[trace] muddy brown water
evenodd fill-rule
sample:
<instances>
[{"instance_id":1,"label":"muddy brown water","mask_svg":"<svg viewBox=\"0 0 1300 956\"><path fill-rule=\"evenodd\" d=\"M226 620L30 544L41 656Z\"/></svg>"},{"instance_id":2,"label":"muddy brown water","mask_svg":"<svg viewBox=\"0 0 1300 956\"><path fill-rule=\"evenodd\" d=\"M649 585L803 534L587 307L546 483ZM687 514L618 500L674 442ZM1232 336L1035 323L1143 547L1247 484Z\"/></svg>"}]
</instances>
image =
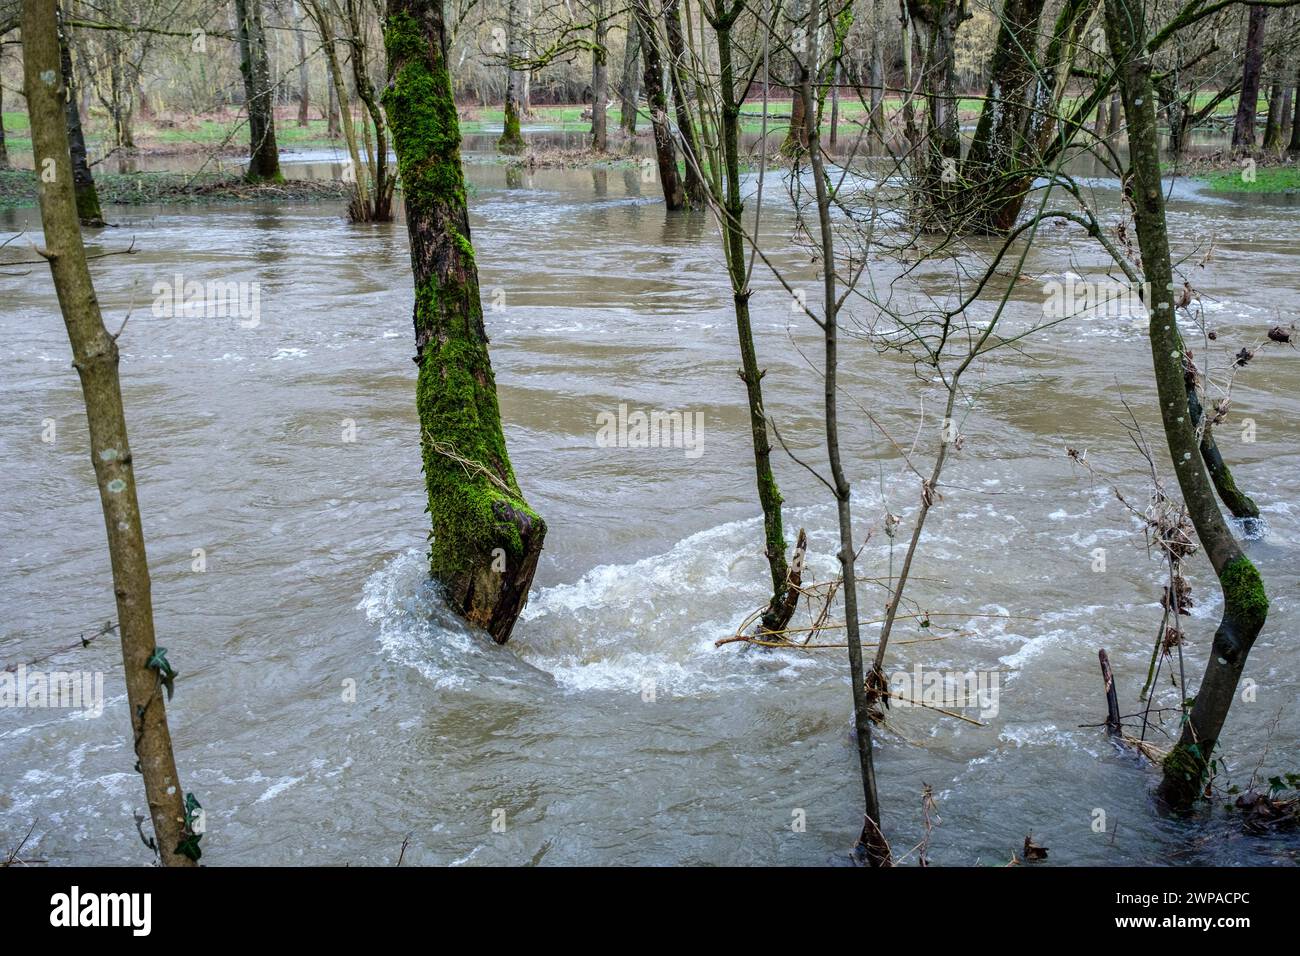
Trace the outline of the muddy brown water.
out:
<instances>
[{"instance_id":1,"label":"muddy brown water","mask_svg":"<svg viewBox=\"0 0 1300 956\"><path fill-rule=\"evenodd\" d=\"M636 168L548 170L516 175L493 163L471 162L472 222L509 445L522 485L551 528L528 608L509 646L497 647L448 618L424 577L425 519L414 410L408 250L402 224L351 227L335 205L112 209L118 228L94 236L92 253L136 243L137 254L98 259L93 270L110 326L132 313L122 338L125 394L150 551L160 640L181 675L170 714L182 780L206 807L205 863L394 863L408 834L407 863L821 863L842 861L860 821L844 651L752 653L712 645L762 600L765 572L730 299L715 231L704 216L669 215ZM1133 712L1159 616L1160 568L1106 483L1144 499L1144 466L1117 419L1127 398L1151 427L1150 356L1139 318L1079 317L1027 340L1024 353L990 361L925 538L914 596L954 633L905 621L899 639L948 636L891 650L890 671L916 666L999 673L998 708L979 727L918 709L895 708L876 748L886 831L899 850L922 839L921 787L933 786L941 821L929 839L933 862L1003 864L1031 831L1057 864L1294 863L1296 838L1247 836L1221 811L1178 823L1151 811L1152 772L1103 737L1104 708L1096 649L1110 650L1125 713ZM76 376L46 271L0 275L4 322L0 447L9 475L0 503L0 662L11 665L48 654L114 614ZM42 666L104 672L107 705L101 718L64 710L0 710L0 849L34 828L30 846L53 863L148 863L132 819L144 798L123 733L128 721L117 646L107 637ZM1293 351L1269 349L1239 378L1221 444L1266 516L1267 532L1246 545L1267 579L1274 609L1248 664L1254 699L1235 704L1224 738L1235 783L1299 769L1296 650L1298 369ZM1177 187L1169 211L1178 254L1211 259L1187 265L1226 350L1295 319L1296 207ZM760 268L753 303L769 408L789 442L819 463L821 382L799 353L817 359L817 338ZM893 448L847 403L844 438L865 575L885 576L902 556L881 530L887 507L910 525L918 494ZM843 387L898 437L937 427L936 393L903 362L850 338L842 354ZM1102 258L1079 234L1053 230L1031 254L1006 322L1025 326L1041 317L1044 283L1100 270ZM599 446L597 417L620 406L702 415L700 450ZM259 319L154 316L155 282L256 282ZM778 453L789 530L808 527L815 575L832 574L835 519L824 488ZM1207 565L1195 561L1186 673L1197 682L1219 606ZM790 241L791 209L774 177L764 233L776 260L814 288L806 257ZM0 238L40 228L34 210L0 213ZM1103 477L1095 481L1066 458L1066 446L1084 449ZM1109 216L1117 209L1114 182L1089 182ZM864 616L877 617L884 592L866 583ZM1181 693L1162 675L1159 705L1174 707Z\"/></svg>"}]
</instances>

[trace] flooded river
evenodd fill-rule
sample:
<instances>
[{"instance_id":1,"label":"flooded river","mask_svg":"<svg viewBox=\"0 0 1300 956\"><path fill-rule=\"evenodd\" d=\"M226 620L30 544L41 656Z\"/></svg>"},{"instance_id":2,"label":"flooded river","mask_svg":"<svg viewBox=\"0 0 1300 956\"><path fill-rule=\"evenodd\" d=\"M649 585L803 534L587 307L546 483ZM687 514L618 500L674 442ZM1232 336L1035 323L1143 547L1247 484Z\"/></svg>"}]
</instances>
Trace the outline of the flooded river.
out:
<instances>
[{"instance_id":1,"label":"flooded river","mask_svg":"<svg viewBox=\"0 0 1300 956\"><path fill-rule=\"evenodd\" d=\"M470 161L472 223L510 453L526 495L551 528L525 616L503 648L449 619L424 577L426 522L415 411L410 272L404 225L350 226L336 204L111 209L117 227L93 235L91 252L137 248L93 263L109 328L123 322L123 382L153 575L159 639L180 675L170 715L181 778L207 810L204 863L385 864L435 864L820 864L843 861L861 820L844 651L749 653L713 644L763 601L766 574L731 301L715 230L704 215L670 215L636 168L517 171ZM899 854L923 839L922 786L932 786L939 811L928 854L936 864L1004 864L1031 832L1056 864L1295 863L1296 837L1248 837L1221 811L1187 823L1163 820L1151 810L1152 772L1093 727L1106 716L1096 649L1110 650L1125 714L1134 712L1159 618L1161 569L1107 484L1145 502L1145 468L1117 417L1133 402L1161 453L1143 322L1116 315L1061 323L977 372L987 378L927 528L914 597L955 629L944 640L891 647L889 666L998 672L999 704L979 727L925 710L894 708L876 746L885 831ZM0 664L20 664L68 645L115 614L79 387L46 269L0 276L3 319L0 442L9 477L0 502ZM1298 628L1300 367L1289 348L1271 347L1240 376L1219 442L1266 517L1267 533L1248 544L1274 602L1247 669L1258 692L1235 705L1223 738L1233 783L1300 769ZM124 734L128 724L118 647L109 636L43 665L105 672L103 717L53 710L0 710L0 851L34 827L30 846L53 863L149 863L133 820L144 796ZM1295 319L1297 207L1249 198L1219 198L1180 183L1169 208L1171 230L1222 344L1234 350ZM816 332L760 266L753 306L769 411L801 458L821 463L821 381L800 355L818 356ZM886 576L902 557L881 529L887 508L909 529L919 490L894 451L849 403L843 428L864 575ZM843 387L901 440L937 425L937 393L900 360L853 338L842 347ZM1029 257L1007 321L1024 325L1042 318L1043 283L1102 268L1099 252L1076 231L1050 229ZM153 285L175 278L257 283L258 319L155 317ZM833 575L834 515L826 489L781 453L774 455L790 532L808 528L814 576ZM700 449L599 447L596 417L620 408L701 413ZM1196 557L1186 673L1197 684L1219 606L1212 574ZM814 287L807 256L790 242L791 212L774 175L764 232L775 260ZM40 228L35 210L0 211L0 239ZM1116 182L1090 183L1110 217L1120 201ZM879 617L884 590L865 583L865 617ZM1087 450L1097 480L1067 459L1066 446ZM1162 674L1161 706L1175 706L1180 694ZM936 634L907 620L899 640ZM1243 418L1255 421L1254 442L1241 441Z\"/></svg>"}]
</instances>

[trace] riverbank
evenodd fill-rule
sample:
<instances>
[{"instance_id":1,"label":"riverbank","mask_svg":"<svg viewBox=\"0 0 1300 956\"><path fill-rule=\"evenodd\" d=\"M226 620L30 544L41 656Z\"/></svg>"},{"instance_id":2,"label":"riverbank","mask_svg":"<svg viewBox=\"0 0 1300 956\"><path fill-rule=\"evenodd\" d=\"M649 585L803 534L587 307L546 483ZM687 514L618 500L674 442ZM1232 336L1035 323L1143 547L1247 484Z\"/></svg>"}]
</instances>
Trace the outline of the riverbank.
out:
<instances>
[{"instance_id":1,"label":"riverbank","mask_svg":"<svg viewBox=\"0 0 1300 956\"><path fill-rule=\"evenodd\" d=\"M1239 158L1221 152L1210 155L1186 157L1175 166L1166 163L1167 171L1205 183L1209 191L1216 193L1283 196L1300 195L1300 168L1295 159L1281 156L1259 156Z\"/></svg>"},{"instance_id":2,"label":"riverbank","mask_svg":"<svg viewBox=\"0 0 1300 956\"><path fill-rule=\"evenodd\" d=\"M149 172L129 174L96 173L95 180L101 205L181 205L191 203L224 203L318 201L349 198L352 186L344 182L290 179L279 183L250 184L235 176L215 173L189 174ZM33 170L0 170L0 209L34 207L37 203L37 180Z\"/></svg>"}]
</instances>

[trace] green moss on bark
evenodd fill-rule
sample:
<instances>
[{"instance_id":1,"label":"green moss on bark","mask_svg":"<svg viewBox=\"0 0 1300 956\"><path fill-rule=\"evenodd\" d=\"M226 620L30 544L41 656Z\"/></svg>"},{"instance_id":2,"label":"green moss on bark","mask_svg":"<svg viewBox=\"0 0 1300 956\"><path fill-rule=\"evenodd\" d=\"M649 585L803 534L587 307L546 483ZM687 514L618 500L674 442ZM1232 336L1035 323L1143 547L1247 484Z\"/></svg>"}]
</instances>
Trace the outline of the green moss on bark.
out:
<instances>
[{"instance_id":1,"label":"green moss on bark","mask_svg":"<svg viewBox=\"0 0 1300 956\"><path fill-rule=\"evenodd\" d=\"M1264 624L1269 606L1262 579L1256 567L1246 556L1240 556L1226 565L1221 576L1221 584L1225 598L1225 612L1241 625L1256 633Z\"/></svg>"},{"instance_id":2,"label":"green moss on bark","mask_svg":"<svg viewBox=\"0 0 1300 956\"><path fill-rule=\"evenodd\" d=\"M514 155L523 152L526 147L522 134L519 113L514 103L508 99L505 105L504 126L503 132L497 143L498 150L503 153Z\"/></svg>"},{"instance_id":3,"label":"green moss on bark","mask_svg":"<svg viewBox=\"0 0 1300 956\"><path fill-rule=\"evenodd\" d=\"M414 325L418 366L416 398L422 432L423 460L431 525L429 560L432 575L447 586L449 598L472 623L486 628L499 643L507 639L529 586L545 533L545 523L523 500L507 452L487 344L461 164L459 123L441 45L441 9L413 3L391 3L384 33L391 78L383 99L393 134L405 201L415 286Z\"/></svg>"}]
</instances>

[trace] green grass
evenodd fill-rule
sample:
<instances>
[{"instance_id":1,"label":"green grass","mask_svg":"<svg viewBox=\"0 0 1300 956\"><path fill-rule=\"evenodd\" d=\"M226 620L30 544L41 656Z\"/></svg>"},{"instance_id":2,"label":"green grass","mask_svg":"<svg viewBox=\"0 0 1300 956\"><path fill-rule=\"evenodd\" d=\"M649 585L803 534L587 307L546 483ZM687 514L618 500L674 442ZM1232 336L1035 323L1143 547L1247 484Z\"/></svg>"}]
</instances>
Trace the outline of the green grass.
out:
<instances>
[{"instance_id":1,"label":"green grass","mask_svg":"<svg viewBox=\"0 0 1300 956\"><path fill-rule=\"evenodd\" d=\"M1300 167L1289 165L1255 168L1252 179L1246 176L1247 170L1236 168L1207 172L1196 177L1208 184L1212 192L1239 193L1263 195L1289 195L1300 194Z\"/></svg>"},{"instance_id":2,"label":"green grass","mask_svg":"<svg viewBox=\"0 0 1300 956\"><path fill-rule=\"evenodd\" d=\"M108 205L131 205L209 203L240 203L245 202L346 199L352 188L345 183L292 180L282 184L250 185L235 176L216 174L191 175L160 172L125 174L109 174L100 172L94 176L101 203ZM35 173L29 170L0 171L0 208L20 208L36 206L37 198Z\"/></svg>"}]
</instances>

